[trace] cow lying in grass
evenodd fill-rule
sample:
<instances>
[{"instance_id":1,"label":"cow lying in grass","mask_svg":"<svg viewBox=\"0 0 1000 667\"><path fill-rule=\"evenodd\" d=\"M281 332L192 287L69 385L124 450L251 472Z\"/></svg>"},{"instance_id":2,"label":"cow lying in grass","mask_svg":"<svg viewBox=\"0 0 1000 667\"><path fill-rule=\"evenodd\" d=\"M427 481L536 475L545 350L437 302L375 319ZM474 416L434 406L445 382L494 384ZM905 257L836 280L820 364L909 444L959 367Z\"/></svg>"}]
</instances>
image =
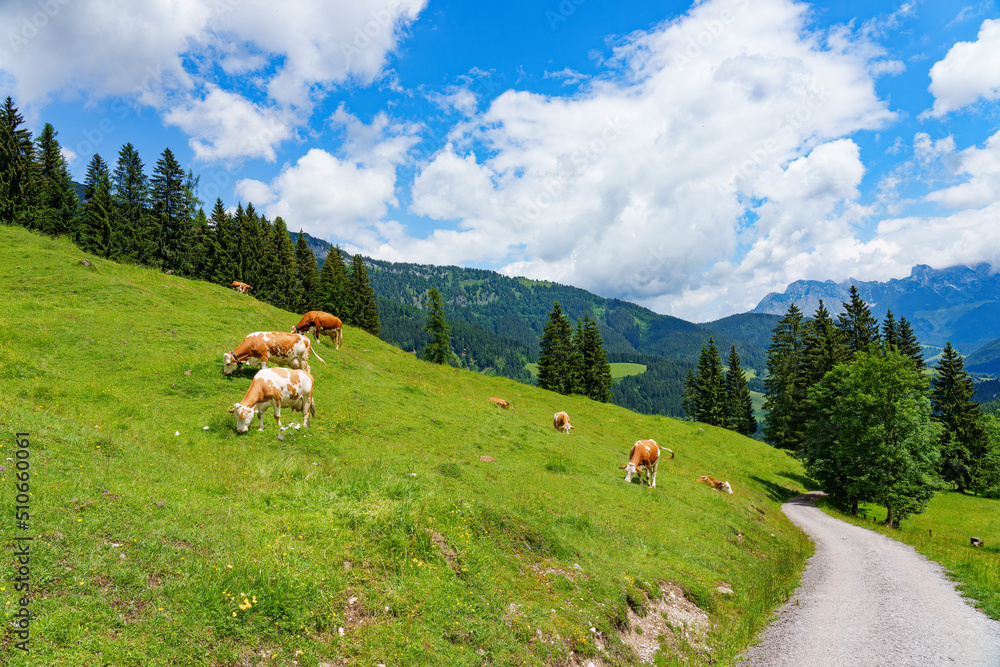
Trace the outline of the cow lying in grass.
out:
<instances>
[{"instance_id":1,"label":"cow lying in grass","mask_svg":"<svg viewBox=\"0 0 1000 667\"><path fill-rule=\"evenodd\" d=\"M733 493L732 489L728 481L722 481L709 476L702 476L696 479L696 482L705 483L713 488L726 493L731 494Z\"/></svg>"},{"instance_id":2,"label":"cow lying in grass","mask_svg":"<svg viewBox=\"0 0 1000 667\"><path fill-rule=\"evenodd\" d=\"M626 470L625 481L630 483L633 476L638 474L641 484L643 476L641 472L645 471L647 484L654 489L656 485L656 475L661 449L670 452L670 459L674 458L674 452L666 448L662 448L653 440L640 440L635 443L630 451L629 462L625 465L618 467Z\"/></svg>"},{"instance_id":3,"label":"cow lying in grass","mask_svg":"<svg viewBox=\"0 0 1000 667\"><path fill-rule=\"evenodd\" d=\"M309 371L309 353L315 354L316 358L325 364L324 360L314 351L308 338L302 335L282 332L255 332L247 335L240 345L231 352L225 353L223 372L228 375L238 368L240 364L258 360L262 369L267 367L267 363L272 360L277 363L296 369Z\"/></svg>"},{"instance_id":4,"label":"cow lying in grass","mask_svg":"<svg viewBox=\"0 0 1000 667\"><path fill-rule=\"evenodd\" d=\"M315 414L313 399L313 377L305 371L281 368L261 369L255 376L243 399L228 411L236 414L238 433L246 433L255 413L259 418L259 430L263 431L263 414L269 407L273 407L278 427L282 428L280 417L282 406L303 412L303 426L308 428L310 416Z\"/></svg>"},{"instance_id":5,"label":"cow lying in grass","mask_svg":"<svg viewBox=\"0 0 1000 667\"><path fill-rule=\"evenodd\" d=\"M489 401L498 406L504 409L509 409L510 403L503 399L496 397L490 397Z\"/></svg>"},{"instance_id":6,"label":"cow lying in grass","mask_svg":"<svg viewBox=\"0 0 1000 667\"><path fill-rule=\"evenodd\" d=\"M570 430L575 428L570 423L568 414L564 412L558 412L553 415L553 425L556 430L560 430L569 435Z\"/></svg>"}]
</instances>

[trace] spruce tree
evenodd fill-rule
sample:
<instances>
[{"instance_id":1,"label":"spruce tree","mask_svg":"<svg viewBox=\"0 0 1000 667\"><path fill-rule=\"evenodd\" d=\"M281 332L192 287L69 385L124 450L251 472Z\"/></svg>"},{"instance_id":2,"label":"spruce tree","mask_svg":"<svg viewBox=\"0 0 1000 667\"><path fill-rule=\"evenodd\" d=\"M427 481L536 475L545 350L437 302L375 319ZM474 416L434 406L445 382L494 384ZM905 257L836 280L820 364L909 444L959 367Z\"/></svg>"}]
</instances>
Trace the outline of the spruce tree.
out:
<instances>
[{"instance_id":1,"label":"spruce tree","mask_svg":"<svg viewBox=\"0 0 1000 667\"><path fill-rule=\"evenodd\" d=\"M35 161L35 148L30 131L23 127L24 119L8 95L0 112L0 223L32 227L37 200L37 165Z\"/></svg>"},{"instance_id":2,"label":"spruce tree","mask_svg":"<svg viewBox=\"0 0 1000 667\"><path fill-rule=\"evenodd\" d=\"M849 360L850 353L843 330L837 327L821 299L812 320L804 325L802 336L804 372L806 384L810 386L822 379L824 375L835 367Z\"/></svg>"},{"instance_id":3,"label":"spruce tree","mask_svg":"<svg viewBox=\"0 0 1000 667\"><path fill-rule=\"evenodd\" d=\"M158 238L156 258L156 265L168 270L180 273L184 270L183 254L192 211L188 207L188 198L185 191L185 174L170 149L166 147L157 162L150 180L150 193L152 216L151 220Z\"/></svg>"},{"instance_id":4,"label":"spruce tree","mask_svg":"<svg viewBox=\"0 0 1000 667\"><path fill-rule=\"evenodd\" d=\"M899 325L896 320L894 315L891 310L888 310L882 327L881 342L885 347L890 349L894 348L898 350L900 342L899 333Z\"/></svg>"},{"instance_id":5,"label":"spruce tree","mask_svg":"<svg viewBox=\"0 0 1000 667\"><path fill-rule=\"evenodd\" d=\"M149 265L153 262L156 254L157 235L151 220L149 184L143 165L138 153L131 143L126 143L120 150L112 181L112 189L115 212L116 237L121 239L121 246L114 249L110 258L119 261L131 261Z\"/></svg>"},{"instance_id":6,"label":"spruce tree","mask_svg":"<svg viewBox=\"0 0 1000 667\"><path fill-rule=\"evenodd\" d=\"M926 364L923 355L922 349L909 323L905 317L901 317L899 321L896 334L897 346L900 352L914 361L918 370L922 370Z\"/></svg>"},{"instance_id":7,"label":"spruce tree","mask_svg":"<svg viewBox=\"0 0 1000 667\"><path fill-rule=\"evenodd\" d=\"M217 246L211 281L221 285L228 286L237 278L239 271L237 262L238 250L238 238L231 217L224 208L221 198L217 198L208 224L214 231L214 238Z\"/></svg>"},{"instance_id":8,"label":"spruce tree","mask_svg":"<svg viewBox=\"0 0 1000 667\"><path fill-rule=\"evenodd\" d=\"M872 316L869 306L861 299L860 294L856 286L852 285L849 292L850 296L850 302L843 302L844 312L838 315L838 327L844 332L847 344L853 354L866 350L870 344L879 342L879 329L877 320Z\"/></svg>"},{"instance_id":9,"label":"spruce tree","mask_svg":"<svg viewBox=\"0 0 1000 667\"><path fill-rule=\"evenodd\" d=\"M579 362L578 370L579 384L578 392L598 402L609 402L611 398L612 377L606 353L603 346L603 339L597 324L587 313L584 316L578 328L577 341L575 345Z\"/></svg>"},{"instance_id":10,"label":"spruce tree","mask_svg":"<svg viewBox=\"0 0 1000 667\"><path fill-rule=\"evenodd\" d=\"M95 153L88 166L87 174L84 184L84 193L85 197L82 207L81 223L78 229L77 243L83 250L105 258L110 257L114 243L114 209L111 191L111 181L109 167L99 154Z\"/></svg>"},{"instance_id":11,"label":"spruce tree","mask_svg":"<svg viewBox=\"0 0 1000 667\"><path fill-rule=\"evenodd\" d=\"M727 417L729 409L725 378L721 357L713 337L710 337L707 346L703 345L700 353L697 373L696 420L707 424L728 428Z\"/></svg>"},{"instance_id":12,"label":"spruce tree","mask_svg":"<svg viewBox=\"0 0 1000 667\"><path fill-rule=\"evenodd\" d=\"M319 277L315 255L309 246L302 229L300 228L295 247L295 253L298 279L301 286L299 309L303 313L312 310L320 310L320 302Z\"/></svg>"},{"instance_id":13,"label":"spruce tree","mask_svg":"<svg viewBox=\"0 0 1000 667\"><path fill-rule=\"evenodd\" d=\"M450 332L451 328L447 323L444 312L444 302L440 292L433 286L429 291L424 305L427 312L424 330L431 334L431 340L427 345L422 355L425 360L439 364L446 364L451 357L450 338Z\"/></svg>"},{"instance_id":14,"label":"spruce tree","mask_svg":"<svg viewBox=\"0 0 1000 667\"><path fill-rule=\"evenodd\" d=\"M577 366L575 348L573 344L573 328L568 318L563 312L560 304L556 302L541 336L538 366L538 387L564 394L576 393L577 379L574 372Z\"/></svg>"},{"instance_id":15,"label":"spruce tree","mask_svg":"<svg viewBox=\"0 0 1000 667\"><path fill-rule=\"evenodd\" d=\"M726 420L728 428L746 436L752 436L757 432L758 424L754 413L752 399L745 373L741 366L741 361L733 344L728 360L725 382L727 398L726 404L729 410Z\"/></svg>"},{"instance_id":16,"label":"spruce tree","mask_svg":"<svg viewBox=\"0 0 1000 667\"><path fill-rule=\"evenodd\" d=\"M320 309L338 317L347 312L348 282L347 270L339 247L331 246L327 254L321 271L319 287L320 303Z\"/></svg>"},{"instance_id":17,"label":"spruce tree","mask_svg":"<svg viewBox=\"0 0 1000 667\"><path fill-rule=\"evenodd\" d=\"M955 484L960 493L971 483L971 471L978 460L984 456L987 450L986 434L982 424L979 406L974 400L975 390L972 380L964 369L962 359L948 341L943 351L933 379L930 395L933 408L933 419L944 427L939 442L942 476L944 480Z\"/></svg>"},{"instance_id":18,"label":"spruce tree","mask_svg":"<svg viewBox=\"0 0 1000 667\"><path fill-rule=\"evenodd\" d=\"M187 275L192 278L206 280L210 280L214 272L214 264L217 253L217 245L212 228L208 225L208 221L203 208L198 207L190 223L190 243L186 253Z\"/></svg>"},{"instance_id":19,"label":"spruce tree","mask_svg":"<svg viewBox=\"0 0 1000 667\"><path fill-rule=\"evenodd\" d=\"M280 216L275 219L271 232L269 255L274 259L274 276L272 281L269 302L277 307L301 314L307 311L300 309L302 288L298 275L298 266L296 260L295 251L284 221Z\"/></svg>"},{"instance_id":20,"label":"spruce tree","mask_svg":"<svg viewBox=\"0 0 1000 667\"><path fill-rule=\"evenodd\" d=\"M369 281L362 256L358 254L353 256L349 281L349 291L352 296L351 320L354 325L377 337L380 333L380 327L377 302L374 291Z\"/></svg>"},{"instance_id":21,"label":"spruce tree","mask_svg":"<svg viewBox=\"0 0 1000 667\"><path fill-rule=\"evenodd\" d=\"M806 425L804 401L808 384L805 372L804 337L805 326L801 312L793 302L786 314L773 329L766 365L768 375L765 381L765 406L764 439L774 446L797 452L803 446Z\"/></svg>"},{"instance_id":22,"label":"spruce tree","mask_svg":"<svg viewBox=\"0 0 1000 667\"><path fill-rule=\"evenodd\" d=\"M33 228L49 235L70 234L76 237L78 199L54 129L50 123L46 123L37 140L37 151L38 199Z\"/></svg>"},{"instance_id":23,"label":"spruce tree","mask_svg":"<svg viewBox=\"0 0 1000 667\"><path fill-rule=\"evenodd\" d=\"M698 390L697 379L694 373L693 369L688 369L683 385L682 404L682 409L686 419L695 420L697 411L697 400Z\"/></svg>"}]
</instances>

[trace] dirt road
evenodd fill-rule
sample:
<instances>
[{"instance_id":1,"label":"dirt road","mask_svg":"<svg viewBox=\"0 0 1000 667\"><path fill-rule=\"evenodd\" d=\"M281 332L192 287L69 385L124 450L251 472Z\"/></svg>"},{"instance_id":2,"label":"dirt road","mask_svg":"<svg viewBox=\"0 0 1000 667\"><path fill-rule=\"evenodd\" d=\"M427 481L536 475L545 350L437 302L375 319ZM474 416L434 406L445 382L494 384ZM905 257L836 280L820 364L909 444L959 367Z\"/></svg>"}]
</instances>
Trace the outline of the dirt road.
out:
<instances>
[{"instance_id":1,"label":"dirt road","mask_svg":"<svg viewBox=\"0 0 1000 667\"><path fill-rule=\"evenodd\" d=\"M762 637L761 644L747 651L739 667L936 667L945 665L1000 667L1000 624L964 602L939 565L926 559L908 546L873 532L832 518L814 507L816 493L794 498L783 506L784 513L814 539L816 554L808 560L801 585Z\"/></svg>"}]
</instances>

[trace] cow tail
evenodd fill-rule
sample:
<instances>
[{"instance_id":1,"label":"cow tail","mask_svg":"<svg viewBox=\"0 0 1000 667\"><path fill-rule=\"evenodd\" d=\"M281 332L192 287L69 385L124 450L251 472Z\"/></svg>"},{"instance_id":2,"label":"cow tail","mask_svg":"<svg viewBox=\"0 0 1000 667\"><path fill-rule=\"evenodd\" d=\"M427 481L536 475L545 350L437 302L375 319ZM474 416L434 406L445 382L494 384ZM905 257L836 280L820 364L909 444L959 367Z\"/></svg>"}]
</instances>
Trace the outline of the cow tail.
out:
<instances>
[{"instance_id":1,"label":"cow tail","mask_svg":"<svg viewBox=\"0 0 1000 667\"><path fill-rule=\"evenodd\" d=\"M307 337L306 340L309 345L311 351L319 361L320 361L326 365L326 362L319 355L310 341L309 342Z\"/></svg>"},{"instance_id":2,"label":"cow tail","mask_svg":"<svg viewBox=\"0 0 1000 667\"><path fill-rule=\"evenodd\" d=\"M670 459L673 459L675 455L673 451L674 450L672 450L668 448L662 448L671 453Z\"/></svg>"}]
</instances>

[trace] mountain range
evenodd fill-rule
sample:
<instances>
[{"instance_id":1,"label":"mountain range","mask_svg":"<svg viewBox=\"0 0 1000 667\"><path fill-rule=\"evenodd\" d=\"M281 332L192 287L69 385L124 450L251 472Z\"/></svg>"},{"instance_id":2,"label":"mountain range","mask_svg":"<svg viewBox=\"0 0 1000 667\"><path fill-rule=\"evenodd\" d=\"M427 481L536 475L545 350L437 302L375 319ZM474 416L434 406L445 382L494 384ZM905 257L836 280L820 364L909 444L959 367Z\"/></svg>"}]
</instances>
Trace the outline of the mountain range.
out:
<instances>
[{"instance_id":1,"label":"mountain range","mask_svg":"<svg viewBox=\"0 0 1000 667\"><path fill-rule=\"evenodd\" d=\"M853 284L880 322L890 310L897 319L907 317L919 341L926 346L939 348L950 342L962 355L970 355L1000 337L1000 277L988 263L972 266L957 266L936 270L926 265L915 265L908 277L881 282L850 279L842 282L801 280L790 284L784 292L767 294L751 312L762 314L784 314L793 302L808 316L812 316L822 298L829 311L835 314L842 311L842 303L849 300L849 289Z\"/></svg>"}]
</instances>

